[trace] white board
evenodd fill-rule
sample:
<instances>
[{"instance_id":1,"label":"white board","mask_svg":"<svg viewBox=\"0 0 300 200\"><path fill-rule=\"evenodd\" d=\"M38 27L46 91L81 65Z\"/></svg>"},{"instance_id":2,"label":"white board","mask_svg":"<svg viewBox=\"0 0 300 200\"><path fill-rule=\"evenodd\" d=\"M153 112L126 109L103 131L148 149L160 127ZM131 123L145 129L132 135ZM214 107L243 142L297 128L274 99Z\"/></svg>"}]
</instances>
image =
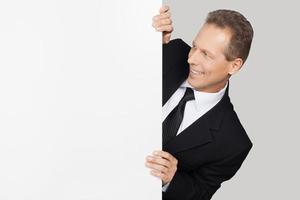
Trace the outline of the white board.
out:
<instances>
[{"instance_id":1,"label":"white board","mask_svg":"<svg viewBox=\"0 0 300 200\"><path fill-rule=\"evenodd\" d=\"M0 199L11 200L54 200L135 199L161 199L161 181L149 174L149 169L144 166L145 157L155 149L161 149L161 35L151 28L152 18L161 5L161 1L115 0L110 1L98 0L83 1L77 0L13 0L0 2Z\"/></svg>"}]
</instances>

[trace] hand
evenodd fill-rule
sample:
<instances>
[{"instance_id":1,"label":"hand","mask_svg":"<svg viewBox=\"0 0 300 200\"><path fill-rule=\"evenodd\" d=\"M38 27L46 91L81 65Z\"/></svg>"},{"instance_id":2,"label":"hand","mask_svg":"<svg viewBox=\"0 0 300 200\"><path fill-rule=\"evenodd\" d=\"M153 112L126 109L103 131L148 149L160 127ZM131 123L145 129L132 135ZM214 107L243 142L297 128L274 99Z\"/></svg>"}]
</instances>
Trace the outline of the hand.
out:
<instances>
[{"instance_id":1,"label":"hand","mask_svg":"<svg viewBox=\"0 0 300 200\"><path fill-rule=\"evenodd\" d=\"M158 31L163 33L163 43L165 44L169 42L171 37L171 34L173 30L172 22L171 18L171 14L168 6L162 6L159 11L160 14L153 17L153 21L152 26Z\"/></svg>"},{"instance_id":2,"label":"hand","mask_svg":"<svg viewBox=\"0 0 300 200\"><path fill-rule=\"evenodd\" d=\"M151 172L152 175L161 179L163 184L163 185L168 183L171 181L177 170L177 166L178 162L176 158L171 155L170 153L164 151L158 150L153 152L153 155L147 156L145 166L151 169L152 169Z\"/></svg>"}]
</instances>

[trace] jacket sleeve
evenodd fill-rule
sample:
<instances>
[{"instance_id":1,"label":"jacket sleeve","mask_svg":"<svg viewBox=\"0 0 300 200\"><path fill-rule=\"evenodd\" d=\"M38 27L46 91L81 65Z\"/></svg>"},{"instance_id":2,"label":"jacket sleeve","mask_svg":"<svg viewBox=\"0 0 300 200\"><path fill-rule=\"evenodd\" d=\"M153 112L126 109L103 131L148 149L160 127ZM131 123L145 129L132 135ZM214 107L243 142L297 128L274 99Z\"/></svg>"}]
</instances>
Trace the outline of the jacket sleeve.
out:
<instances>
[{"instance_id":1,"label":"jacket sleeve","mask_svg":"<svg viewBox=\"0 0 300 200\"><path fill-rule=\"evenodd\" d=\"M170 183L166 192L162 192L163 200L209 200L216 191L221 185L222 182L231 179L238 170L242 164L248 153L252 147L252 143L250 147L234 155L225 158L219 161L202 166L190 172L181 171L177 171L174 176Z\"/></svg>"}]
</instances>

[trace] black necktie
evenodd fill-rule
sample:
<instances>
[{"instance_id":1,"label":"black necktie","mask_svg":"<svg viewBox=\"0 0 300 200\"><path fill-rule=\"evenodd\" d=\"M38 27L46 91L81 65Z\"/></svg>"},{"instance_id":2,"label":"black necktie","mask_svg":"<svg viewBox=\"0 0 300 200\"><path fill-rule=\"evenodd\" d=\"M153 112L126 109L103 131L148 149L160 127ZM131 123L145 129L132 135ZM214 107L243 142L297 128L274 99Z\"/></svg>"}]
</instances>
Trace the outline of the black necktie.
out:
<instances>
[{"instance_id":1,"label":"black necktie","mask_svg":"<svg viewBox=\"0 0 300 200\"><path fill-rule=\"evenodd\" d=\"M184 113L185 105L187 101L195 99L193 90L192 89L187 87L184 95L178 104L171 112L163 122L163 144L164 144L174 137L175 137L182 121Z\"/></svg>"}]
</instances>

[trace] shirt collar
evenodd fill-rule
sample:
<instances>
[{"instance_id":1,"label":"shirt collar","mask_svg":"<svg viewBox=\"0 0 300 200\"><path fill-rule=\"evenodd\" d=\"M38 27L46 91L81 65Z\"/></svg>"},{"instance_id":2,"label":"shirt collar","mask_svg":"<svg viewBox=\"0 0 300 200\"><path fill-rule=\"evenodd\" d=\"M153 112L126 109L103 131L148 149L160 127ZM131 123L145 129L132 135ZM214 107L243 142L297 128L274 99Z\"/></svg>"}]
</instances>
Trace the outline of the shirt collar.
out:
<instances>
[{"instance_id":1,"label":"shirt collar","mask_svg":"<svg viewBox=\"0 0 300 200\"><path fill-rule=\"evenodd\" d=\"M180 87L183 88L189 87L193 89L195 98L196 105L196 109L199 111L203 106L207 106L215 104L222 99L223 96L225 92L227 87L228 87L228 80L227 82L224 88L223 88L219 91L214 93L210 93L206 92L198 91L193 87L189 84L187 80L185 80L181 85Z\"/></svg>"}]
</instances>

